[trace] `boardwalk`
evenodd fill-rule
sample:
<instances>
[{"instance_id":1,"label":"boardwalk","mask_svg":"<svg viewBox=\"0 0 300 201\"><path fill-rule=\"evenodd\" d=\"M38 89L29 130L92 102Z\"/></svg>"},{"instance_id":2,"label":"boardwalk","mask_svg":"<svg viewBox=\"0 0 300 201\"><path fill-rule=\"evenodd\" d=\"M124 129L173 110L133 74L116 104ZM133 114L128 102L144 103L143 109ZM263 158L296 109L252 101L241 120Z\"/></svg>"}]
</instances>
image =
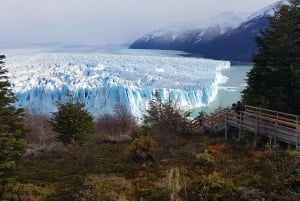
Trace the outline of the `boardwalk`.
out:
<instances>
[{"instance_id":1,"label":"boardwalk","mask_svg":"<svg viewBox=\"0 0 300 201\"><path fill-rule=\"evenodd\" d=\"M300 116L279 112L251 106L245 105L245 111L241 112L239 117L234 111L227 109L222 110L218 112L211 116L207 116L203 117L202 127L210 130L213 132L220 131L224 130L225 134L225 139L227 139L227 132L228 128L233 127L237 128L239 131L239 138L242 131L246 131L255 135L255 139L260 135L266 136L272 138L275 144L280 141L293 145L298 146L300 142Z\"/></svg>"}]
</instances>

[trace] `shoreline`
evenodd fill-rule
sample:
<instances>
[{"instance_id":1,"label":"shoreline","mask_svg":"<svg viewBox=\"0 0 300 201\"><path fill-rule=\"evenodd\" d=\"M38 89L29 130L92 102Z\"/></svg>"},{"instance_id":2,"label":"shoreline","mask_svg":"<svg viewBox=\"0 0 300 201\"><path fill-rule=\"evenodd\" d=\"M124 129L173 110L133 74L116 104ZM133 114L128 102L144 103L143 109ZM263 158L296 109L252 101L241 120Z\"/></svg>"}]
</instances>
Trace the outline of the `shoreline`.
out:
<instances>
[{"instance_id":1,"label":"shoreline","mask_svg":"<svg viewBox=\"0 0 300 201\"><path fill-rule=\"evenodd\" d=\"M230 61L230 62L232 66L245 65L253 65L253 62L249 61L240 61L230 60L223 58L225 59L219 58L212 58L204 57L200 54L188 53L187 51L186 53L178 54L178 56L187 57L197 58L208 59L219 60Z\"/></svg>"}]
</instances>

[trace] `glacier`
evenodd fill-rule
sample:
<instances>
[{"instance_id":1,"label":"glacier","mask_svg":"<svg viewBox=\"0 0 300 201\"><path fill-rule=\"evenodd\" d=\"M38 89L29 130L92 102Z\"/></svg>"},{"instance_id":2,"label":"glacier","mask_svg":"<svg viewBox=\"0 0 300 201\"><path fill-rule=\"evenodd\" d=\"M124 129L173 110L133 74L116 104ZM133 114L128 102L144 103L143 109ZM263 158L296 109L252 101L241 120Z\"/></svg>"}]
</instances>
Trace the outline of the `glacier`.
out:
<instances>
[{"instance_id":1,"label":"glacier","mask_svg":"<svg viewBox=\"0 0 300 201\"><path fill-rule=\"evenodd\" d=\"M48 114L57 110L56 105L57 101L65 102L70 97L85 104L87 110L96 118L104 114L112 114L116 105L124 105L136 118L141 118L147 108L149 100L151 100L155 91L158 91L163 100L170 100L183 110L189 110L207 105L214 100L217 94L219 84L224 82L225 78L222 74L222 69L230 68L230 62L196 58L192 58L159 54L143 54L128 50L116 53L111 52L107 53L99 52L61 52L31 49L17 49L13 50L2 50L6 55L6 67L9 71L8 75L14 92L18 100L15 106L31 111Z\"/></svg>"}]
</instances>

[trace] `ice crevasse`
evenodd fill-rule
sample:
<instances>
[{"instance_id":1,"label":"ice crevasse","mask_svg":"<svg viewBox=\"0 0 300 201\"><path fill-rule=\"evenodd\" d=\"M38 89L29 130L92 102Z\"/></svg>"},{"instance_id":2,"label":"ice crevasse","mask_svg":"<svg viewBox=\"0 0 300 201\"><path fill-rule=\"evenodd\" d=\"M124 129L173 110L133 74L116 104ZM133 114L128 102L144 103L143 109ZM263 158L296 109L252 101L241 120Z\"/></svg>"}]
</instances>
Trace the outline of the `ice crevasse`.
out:
<instances>
[{"instance_id":1,"label":"ice crevasse","mask_svg":"<svg viewBox=\"0 0 300 201\"><path fill-rule=\"evenodd\" d=\"M56 105L57 101L65 101L70 97L84 103L88 111L92 113L95 118L107 113L112 113L115 106L119 104L125 106L135 117L142 117L149 102L153 97L154 92L158 91L163 100L171 100L183 110L188 110L207 105L216 97L219 84L224 81L224 77L221 72L224 68L230 68L230 62L195 58L156 56L128 55L116 54L90 53L68 53L46 52L20 52L16 51L7 55L6 66L9 72L9 77L13 91L18 98L17 107L21 107L27 110L48 114L57 110Z\"/></svg>"}]
</instances>

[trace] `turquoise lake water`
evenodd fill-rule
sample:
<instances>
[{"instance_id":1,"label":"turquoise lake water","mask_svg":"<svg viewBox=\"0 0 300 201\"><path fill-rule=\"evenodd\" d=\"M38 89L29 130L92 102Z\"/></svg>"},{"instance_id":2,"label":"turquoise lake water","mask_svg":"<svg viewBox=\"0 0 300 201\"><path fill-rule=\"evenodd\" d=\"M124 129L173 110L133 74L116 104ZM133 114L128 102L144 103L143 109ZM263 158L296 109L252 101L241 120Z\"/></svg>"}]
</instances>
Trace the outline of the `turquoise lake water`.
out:
<instances>
[{"instance_id":1,"label":"turquoise lake water","mask_svg":"<svg viewBox=\"0 0 300 201\"><path fill-rule=\"evenodd\" d=\"M222 72L223 75L227 77L227 82L223 84L219 85L218 93L217 96L213 102L212 102L207 106L199 108L197 108L192 111L192 115L193 117L197 116L199 112L204 111L202 112L210 113L214 111L219 107L228 107L232 105L232 103L236 102L241 99L241 91L245 88L246 84L247 73L251 70L252 66L233 65L230 69L224 69Z\"/></svg>"}]
</instances>

